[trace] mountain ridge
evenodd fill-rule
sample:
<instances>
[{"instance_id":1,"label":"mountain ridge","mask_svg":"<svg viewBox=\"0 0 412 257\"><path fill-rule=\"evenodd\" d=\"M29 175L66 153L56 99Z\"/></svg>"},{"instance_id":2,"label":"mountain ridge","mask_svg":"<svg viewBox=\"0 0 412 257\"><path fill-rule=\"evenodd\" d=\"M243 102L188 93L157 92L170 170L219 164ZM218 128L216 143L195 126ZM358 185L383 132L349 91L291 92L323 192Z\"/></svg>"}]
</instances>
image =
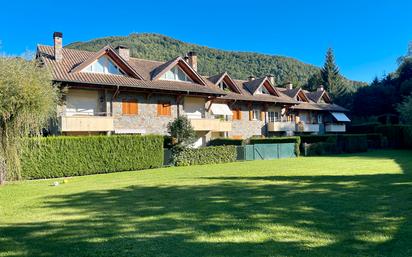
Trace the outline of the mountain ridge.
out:
<instances>
[{"instance_id":1,"label":"mountain ridge","mask_svg":"<svg viewBox=\"0 0 412 257\"><path fill-rule=\"evenodd\" d=\"M314 65L309 64L292 57L277 55L271 55L248 51L241 51L223 50L186 42L163 35L154 33L133 33L127 36L111 36L98 38L83 42L74 42L65 46L69 48L74 49L93 51L97 51L108 44L113 46L122 45L128 46L132 57L160 61L167 61L178 56L182 56L191 51L195 51L198 56L198 70L202 75L211 76L226 71L235 79L245 80L248 76L252 75L258 77L270 74L274 75L276 84L281 85L287 82L291 82L295 85L300 86L305 86L313 75L319 72L320 68ZM353 81L345 78L345 81L349 83L351 87L355 87L362 86L367 83L357 81Z\"/></svg>"}]
</instances>

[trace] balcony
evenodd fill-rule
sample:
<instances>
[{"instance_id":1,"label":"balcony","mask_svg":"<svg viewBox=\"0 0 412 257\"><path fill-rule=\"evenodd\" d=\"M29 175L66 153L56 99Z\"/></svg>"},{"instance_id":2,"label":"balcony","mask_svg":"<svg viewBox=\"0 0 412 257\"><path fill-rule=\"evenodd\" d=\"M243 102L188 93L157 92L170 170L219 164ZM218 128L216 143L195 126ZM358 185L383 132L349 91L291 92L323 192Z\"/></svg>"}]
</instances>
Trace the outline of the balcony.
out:
<instances>
[{"instance_id":1,"label":"balcony","mask_svg":"<svg viewBox=\"0 0 412 257\"><path fill-rule=\"evenodd\" d=\"M269 122L268 125L268 130L269 132L273 132L294 131L295 129L295 122L282 122L278 121L280 122Z\"/></svg>"},{"instance_id":2,"label":"balcony","mask_svg":"<svg viewBox=\"0 0 412 257\"><path fill-rule=\"evenodd\" d=\"M296 131L299 132L305 132L314 133L318 133L320 129L319 124L314 124L298 123L300 124L296 124Z\"/></svg>"},{"instance_id":3,"label":"balcony","mask_svg":"<svg viewBox=\"0 0 412 257\"><path fill-rule=\"evenodd\" d=\"M205 131L222 132L226 132L231 131L232 127L230 121L223 121L219 119L205 119L201 118L203 119L190 119L192 125L195 131Z\"/></svg>"},{"instance_id":4,"label":"balcony","mask_svg":"<svg viewBox=\"0 0 412 257\"><path fill-rule=\"evenodd\" d=\"M325 132L346 132L346 125L344 124L326 124L325 127Z\"/></svg>"},{"instance_id":5,"label":"balcony","mask_svg":"<svg viewBox=\"0 0 412 257\"><path fill-rule=\"evenodd\" d=\"M59 125L61 132L99 132L114 131L114 121L113 117L109 116L61 116L59 121Z\"/></svg>"}]
</instances>

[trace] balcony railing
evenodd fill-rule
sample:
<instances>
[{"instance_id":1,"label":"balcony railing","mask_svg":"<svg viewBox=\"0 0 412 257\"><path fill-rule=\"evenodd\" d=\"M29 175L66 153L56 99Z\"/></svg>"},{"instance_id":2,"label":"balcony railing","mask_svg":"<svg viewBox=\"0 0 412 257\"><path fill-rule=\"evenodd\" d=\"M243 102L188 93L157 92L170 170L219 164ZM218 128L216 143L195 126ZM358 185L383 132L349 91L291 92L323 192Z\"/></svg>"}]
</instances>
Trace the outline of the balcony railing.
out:
<instances>
[{"instance_id":1,"label":"balcony railing","mask_svg":"<svg viewBox=\"0 0 412 257\"><path fill-rule=\"evenodd\" d=\"M231 122L229 121L225 121L218 119L197 119L191 118L193 119L190 119L192 125L195 131L205 131L222 132L226 132L231 131L232 127Z\"/></svg>"},{"instance_id":2,"label":"balcony railing","mask_svg":"<svg viewBox=\"0 0 412 257\"><path fill-rule=\"evenodd\" d=\"M346 132L346 125L344 124L326 124L325 127L325 131L328 132Z\"/></svg>"},{"instance_id":3,"label":"balcony railing","mask_svg":"<svg viewBox=\"0 0 412 257\"><path fill-rule=\"evenodd\" d=\"M314 124L298 123L300 124L296 124L296 131L299 132L306 132L315 133L319 132L320 128L319 124Z\"/></svg>"},{"instance_id":4,"label":"balcony railing","mask_svg":"<svg viewBox=\"0 0 412 257\"><path fill-rule=\"evenodd\" d=\"M268 131L272 132L285 131L294 131L295 129L295 122L289 121L277 121L273 122L269 122L268 125Z\"/></svg>"},{"instance_id":5,"label":"balcony railing","mask_svg":"<svg viewBox=\"0 0 412 257\"><path fill-rule=\"evenodd\" d=\"M105 132L114 130L114 120L112 116L104 116L82 115L75 115L71 114L70 116L62 115L59 120L59 127L61 132Z\"/></svg>"}]
</instances>

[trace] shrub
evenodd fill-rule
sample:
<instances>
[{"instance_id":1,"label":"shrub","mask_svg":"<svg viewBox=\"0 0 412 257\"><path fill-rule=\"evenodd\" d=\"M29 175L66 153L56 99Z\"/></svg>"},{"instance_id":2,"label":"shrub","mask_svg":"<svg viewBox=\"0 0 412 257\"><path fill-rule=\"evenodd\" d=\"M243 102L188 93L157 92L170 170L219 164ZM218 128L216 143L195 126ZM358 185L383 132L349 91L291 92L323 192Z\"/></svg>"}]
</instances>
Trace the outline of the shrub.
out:
<instances>
[{"instance_id":1,"label":"shrub","mask_svg":"<svg viewBox=\"0 0 412 257\"><path fill-rule=\"evenodd\" d=\"M382 134L378 133L369 133L371 134L366 134L368 143L368 148L371 149L377 149L382 148L384 144L383 139L383 138Z\"/></svg>"},{"instance_id":2,"label":"shrub","mask_svg":"<svg viewBox=\"0 0 412 257\"><path fill-rule=\"evenodd\" d=\"M251 143L249 144L268 144L272 143L276 144L287 143L294 143L295 145L295 153L296 157L299 157L300 155L300 150L301 138L297 136L292 136L294 137L280 137L260 138L251 138L249 142Z\"/></svg>"},{"instance_id":3,"label":"shrub","mask_svg":"<svg viewBox=\"0 0 412 257\"><path fill-rule=\"evenodd\" d=\"M243 140L241 139L222 138L217 138L209 141L208 145L211 146L215 146L230 145L234 145L239 146L243 144Z\"/></svg>"},{"instance_id":4,"label":"shrub","mask_svg":"<svg viewBox=\"0 0 412 257\"><path fill-rule=\"evenodd\" d=\"M386 137L388 142L389 147L396 148L412 148L412 125L384 125L376 127L376 131Z\"/></svg>"},{"instance_id":5,"label":"shrub","mask_svg":"<svg viewBox=\"0 0 412 257\"><path fill-rule=\"evenodd\" d=\"M302 144L305 143L309 144L321 142L325 142L332 136L336 136L334 135L301 135L300 138L301 138L301 142Z\"/></svg>"},{"instance_id":6,"label":"shrub","mask_svg":"<svg viewBox=\"0 0 412 257\"><path fill-rule=\"evenodd\" d=\"M347 133L354 134L366 134L375 133L375 128L380 125L382 124L378 122L368 122L370 123L355 124L357 125L348 124L347 127Z\"/></svg>"},{"instance_id":7,"label":"shrub","mask_svg":"<svg viewBox=\"0 0 412 257\"><path fill-rule=\"evenodd\" d=\"M366 135L358 134L343 134L341 135L332 135L327 137L327 140L310 144L302 144L304 152L306 156L332 154L347 153L364 152L368 150L368 143Z\"/></svg>"},{"instance_id":8,"label":"shrub","mask_svg":"<svg viewBox=\"0 0 412 257\"><path fill-rule=\"evenodd\" d=\"M191 148L187 148L180 151L175 155L175 166L186 166L193 165L210 164L223 163L234 162L236 161L237 155L236 146L209 146L211 147Z\"/></svg>"},{"instance_id":9,"label":"shrub","mask_svg":"<svg viewBox=\"0 0 412 257\"><path fill-rule=\"evenodd\" d=\"M346 134L344 135L339 135L337 136L337 140L338 152L349 153L365 152L368 151L368 143L367 136L362 134Z\"/></svg>"},{"instance_id":10,"label":"shrub","mask_svg":"<svg viewBox=\"0 0 412 257\"><path fill-rule=\"evenodd\" d=\"M21 158L22 166L22 174L24 178L29 179L47 178L71 176L86 175L102 173L137 170L151 168L161 167L163 163L163 137L154 135L142 136L133 136L124 135L120 136L83 136L71 137L67 136L27 139L27 143L22 152Z\"/></svg>"}]
</instances>

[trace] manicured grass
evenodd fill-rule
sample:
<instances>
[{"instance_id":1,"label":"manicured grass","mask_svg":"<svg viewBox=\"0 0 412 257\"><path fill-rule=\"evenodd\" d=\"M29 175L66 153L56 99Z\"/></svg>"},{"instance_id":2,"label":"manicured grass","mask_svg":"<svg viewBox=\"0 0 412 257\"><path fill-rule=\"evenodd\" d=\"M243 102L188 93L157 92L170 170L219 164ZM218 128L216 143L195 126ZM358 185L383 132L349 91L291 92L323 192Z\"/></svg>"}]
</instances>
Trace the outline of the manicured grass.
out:
<instances>
[{"instance_id":1,"label":"manicured grass","mask_svg":"<svg viewBox=\"0 0 412 257\"><path fill-rule=\"evenodd\" d=\"M412 151L375 151L364 154L248 162L218 165L171 168L70 178L69 183L54 187L49 185L54 181L62 181L62 179L34 181L12 184L0 188L0 256L165 256L316 256L320 257L333 256L412 256Z\"/></svg>"}]
</instances>

